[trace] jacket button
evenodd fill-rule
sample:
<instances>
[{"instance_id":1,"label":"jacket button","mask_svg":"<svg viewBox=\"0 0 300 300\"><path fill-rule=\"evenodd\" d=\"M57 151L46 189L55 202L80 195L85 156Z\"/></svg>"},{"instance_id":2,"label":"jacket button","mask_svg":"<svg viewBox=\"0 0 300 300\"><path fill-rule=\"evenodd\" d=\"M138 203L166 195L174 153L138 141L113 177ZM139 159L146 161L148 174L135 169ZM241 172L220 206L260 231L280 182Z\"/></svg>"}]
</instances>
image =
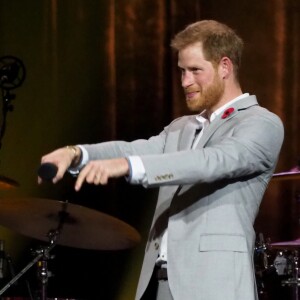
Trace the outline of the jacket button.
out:
<instances>
[{"instance_id":1,"label":"jacket button","mask_svg":"<svg viewBox=\"0 0 300 300\"><path fill-rule=\"evenodd\" d=\"M159 243L157 242L155 242L154 246L157 251L159 248Z\"/></svg>"}]
</instances>

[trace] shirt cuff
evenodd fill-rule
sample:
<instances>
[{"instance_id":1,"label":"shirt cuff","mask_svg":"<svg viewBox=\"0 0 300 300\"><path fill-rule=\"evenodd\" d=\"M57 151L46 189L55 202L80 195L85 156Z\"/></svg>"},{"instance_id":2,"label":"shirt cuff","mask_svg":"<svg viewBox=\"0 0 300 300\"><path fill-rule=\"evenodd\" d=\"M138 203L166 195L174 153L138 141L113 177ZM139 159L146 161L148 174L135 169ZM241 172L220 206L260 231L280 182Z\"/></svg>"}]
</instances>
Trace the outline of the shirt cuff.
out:
<instances>
[{"instance_id":1,"label":"shirt cuff","mask_svg":"<svg viewBox=\"0 0 300 300\"><path fill-rule=\"evenodd\" d=\"M127 159L129 163L130 169L130 173L128 179L128 181L132 184L142 184L145 180L146 174L144 166L142 161L140 157L138 156L129 156Z\"/></svg>"},{"instance_id":2,"label":"shirt cuff","mask_svg":"<svg viewBox=\"0 0 300 300\"><path fill-rule=\"evenodd\" d=\"M73 168L69 168L68 171L71 175L75 176L79 174L80 170L86 165L89 160L89 156L87 151L83 146L79 145L77 145L81 150L82 157L80 162L78 166Z\"/></svg>"}]
</instances>

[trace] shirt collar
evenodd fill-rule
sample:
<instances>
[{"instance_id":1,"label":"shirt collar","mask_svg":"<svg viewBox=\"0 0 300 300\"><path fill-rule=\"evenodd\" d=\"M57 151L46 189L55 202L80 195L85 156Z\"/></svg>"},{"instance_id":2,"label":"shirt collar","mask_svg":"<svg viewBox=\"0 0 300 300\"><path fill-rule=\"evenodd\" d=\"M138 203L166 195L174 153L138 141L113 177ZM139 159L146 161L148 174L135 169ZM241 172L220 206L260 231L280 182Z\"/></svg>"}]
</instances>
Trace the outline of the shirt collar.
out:
<instances>
[{"instance_id":1,"label":"shirt collar","mask_svg":"<svg viewBox=\"0 0 300 300\"><path fill-rule=\"evenodd\" d=\"M229 106L242 99L246 97L249 97L249 93L245 93L241 95L228 102L224 105L222 106L212 113L209 119L209 121L207 115L206 110L202 111L199 115L196 116L196 118L202 125L207 121L211 122L225 109Z\"/></svg>"}]
</instances>

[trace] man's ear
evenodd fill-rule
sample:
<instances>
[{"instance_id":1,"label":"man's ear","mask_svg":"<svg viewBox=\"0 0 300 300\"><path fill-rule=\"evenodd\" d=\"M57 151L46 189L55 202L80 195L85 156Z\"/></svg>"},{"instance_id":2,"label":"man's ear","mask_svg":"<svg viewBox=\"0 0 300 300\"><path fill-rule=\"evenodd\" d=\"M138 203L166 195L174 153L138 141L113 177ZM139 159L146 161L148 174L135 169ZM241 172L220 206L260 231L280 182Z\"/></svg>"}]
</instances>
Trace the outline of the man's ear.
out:
<instances>
[{"instance_id":1,"label":"man's ear","mask_svg":"<svg viewBox=\"0 0 300 300\"><path fill-rule=\"evenodd\" d=\"M231 61L228 57L223 57L220 62L219 65L219 72L220 76L224 79L228 78L233 72L233 65Z\"/></svg>"}]
</instances>

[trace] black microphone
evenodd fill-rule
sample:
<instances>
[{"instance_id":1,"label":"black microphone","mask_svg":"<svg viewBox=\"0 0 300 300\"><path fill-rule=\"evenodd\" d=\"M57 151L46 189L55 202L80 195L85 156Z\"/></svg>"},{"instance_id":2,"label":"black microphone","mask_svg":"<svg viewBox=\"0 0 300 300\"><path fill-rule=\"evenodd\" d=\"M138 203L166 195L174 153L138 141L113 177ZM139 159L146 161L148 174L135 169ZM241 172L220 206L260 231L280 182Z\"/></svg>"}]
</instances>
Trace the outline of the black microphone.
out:
<instances>
[{"instance_id":1,"label":"black microphone","mask_svg":"<svg viewBox=\"0 0 300 300\"><path fill-rule=\"evenodd\" d=\"M45 163L41 164L38 170L38 176L44 180L49 181L53 179L56 175L58 170L58 168L55 164L51 163Z\"/></svg>"},{"instance_id":2,"label":"black microphone","mask_svg":"<svg viewBox=\"0 0 300 300\"><path fill-rule=\"evenodd\" d=\"M6 56L0 57L0 87L7 90L13 89L20 86L23 82L26 74L25 67L22 61L16 57L8 55L9 56Z\"/></svg>"},{"instance_id":3,"label":"black microphone","mask_svg":"<svg viewBox=\"0 0 300 300\"><path fill-rule=\"evenodd\" d=\"M17 78L20 67L16 62L12 62L11 64L5 65L0 68L0 80L3 82L11 82L15 80L15 78Z\"/></svg>"}]
</instances>

